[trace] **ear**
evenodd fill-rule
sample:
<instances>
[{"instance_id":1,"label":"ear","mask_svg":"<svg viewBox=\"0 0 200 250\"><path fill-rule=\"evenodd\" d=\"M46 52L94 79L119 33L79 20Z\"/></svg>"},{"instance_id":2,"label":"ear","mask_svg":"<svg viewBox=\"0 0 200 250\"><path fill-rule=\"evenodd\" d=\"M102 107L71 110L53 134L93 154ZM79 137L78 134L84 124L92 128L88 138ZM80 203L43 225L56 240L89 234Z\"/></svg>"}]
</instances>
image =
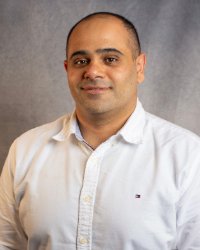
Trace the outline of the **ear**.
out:
<instances>
[{"instance_id":1,"label":"ear","mask_svg":"<svg viewBox=\"0 0 200 250\"><path fill-rule=\"evenodd\" d=\"M144 78L144 73L146 62L146 55L143 53L141 53L136 59L136 65L137 77L137 81L138 83L142 83L143 82L145 77Z\"/></svg>"},{"instance_id":2,"label":"ear","mask_svg":"<svg viewBox=\"0 0 200 250\"><path fill-rule=\"evenodd\" d=\"M67 73L68 65L67 60L64 60L64 67Z\"/></svg>"}]
</instances>

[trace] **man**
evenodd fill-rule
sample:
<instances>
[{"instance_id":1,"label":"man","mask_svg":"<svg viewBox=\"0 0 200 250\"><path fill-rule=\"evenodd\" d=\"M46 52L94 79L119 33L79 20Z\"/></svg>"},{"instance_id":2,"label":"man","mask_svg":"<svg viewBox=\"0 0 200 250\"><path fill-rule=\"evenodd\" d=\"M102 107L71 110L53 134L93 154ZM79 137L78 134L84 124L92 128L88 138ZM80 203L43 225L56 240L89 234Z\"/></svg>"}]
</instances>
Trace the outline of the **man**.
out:
<instances>
[{"instance_id":1,"label":"man","mask_svg":"<svg viewBox=\"0 0 200 250\"><path fill-rule=\"evenodd\" d=\"M77 249L108 250L154 250L177 249L181 250L200 249L200 139L192 133L145 112L137 97L137 85L143 81L144 77L145 55L141 52L139 40L134 26L126 19L118 15L110 13L94 13L81 20L71 30L68 37L66 50L67 58L64 64L67 72L69 86L76 105L73 114L61 118L54 122L29 131L15 140L11 148L2 173L0 186L0 249L34 249L73 250Z\"/></svg>"}]
</instances>

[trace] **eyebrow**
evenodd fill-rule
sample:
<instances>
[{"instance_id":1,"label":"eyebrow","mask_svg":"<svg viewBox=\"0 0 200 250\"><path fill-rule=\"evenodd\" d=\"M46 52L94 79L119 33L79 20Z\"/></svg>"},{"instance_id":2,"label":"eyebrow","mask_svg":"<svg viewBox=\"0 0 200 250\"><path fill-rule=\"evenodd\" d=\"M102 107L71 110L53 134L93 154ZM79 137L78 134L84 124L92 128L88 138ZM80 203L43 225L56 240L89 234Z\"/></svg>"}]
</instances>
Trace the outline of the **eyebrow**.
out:
<instances>
[{"instance_id":1,"label":"eyebrow","mask_svg":"<svg viewBox=\"0 0 200 250\"><path fill-rule=\"evenodd\" d=\"M96 52L100 54L112 52L114 52L118 54L123 55L123 53L115 48L105 48L101 49L97 49Z\"/></svg>"},{"instance_id":2,"label":"eyebrow","mask_svg":"<svg viewBox=\"0 0 200 250\"><path fill-rule=\"evenodd\" d=\"M97 49L95 52L99 54L109 53L110 52L114 52L121 55L125 55L123 53L115 48L103 48L101 49ZM91 54L89 51L85 50L78 50L80 51L76 51L71 55L70 59L71 59L76 56L81 55L87 55Z\"/></svg>"}]
</instances>

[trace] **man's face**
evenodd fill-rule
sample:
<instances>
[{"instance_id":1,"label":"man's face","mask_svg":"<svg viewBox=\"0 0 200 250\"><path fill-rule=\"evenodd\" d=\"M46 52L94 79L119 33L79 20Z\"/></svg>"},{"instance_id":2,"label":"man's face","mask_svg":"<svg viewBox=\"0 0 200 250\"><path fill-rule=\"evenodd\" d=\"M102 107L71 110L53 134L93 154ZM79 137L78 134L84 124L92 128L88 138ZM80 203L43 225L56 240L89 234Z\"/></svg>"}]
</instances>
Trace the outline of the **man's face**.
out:
<instances>
[{"instance_id":1,"label":"man's face","mask_svg":"<svg viewBox=\"0 0 200 250\"><path fill-rule=\"evenodd\" d=\"M145 56L142 54L136 58L134 58L133 46L131 44L130 39L130 35L120 20L112 17L108 17L104 18L100 17L96 17L85 21L81 22L72 33L68 45L67 60L65 64L68 76L68 81L71 92L76 104L76 112L80 114L88 113L93 114L100 114L109 112L110 115L126 111L131 113L135 107L137 96L137 84L143 81L144 75Z\"/></svg>"}]
</instances>

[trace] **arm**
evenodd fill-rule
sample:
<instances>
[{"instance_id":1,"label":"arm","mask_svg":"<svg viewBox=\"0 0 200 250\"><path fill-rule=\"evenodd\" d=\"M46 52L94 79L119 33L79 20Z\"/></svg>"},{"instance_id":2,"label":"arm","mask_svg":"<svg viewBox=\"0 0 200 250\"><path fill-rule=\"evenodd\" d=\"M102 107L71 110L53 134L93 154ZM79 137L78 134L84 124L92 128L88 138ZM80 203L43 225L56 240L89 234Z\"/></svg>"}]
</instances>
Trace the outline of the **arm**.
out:
<instances>
[{"instance_id":1,"label":"arm","mask_svg":"<svg viewBox=\"0 0 200 250\"><path fill-rule=\"evenodd\" d=\"M200 151L196 152L196 156L193 155L190 163L190 167L184 173L183 181L184 183L180 198L177 209L177 234L178 232L177 239L177 244L178 250L193 250L200 249Z\"/></svg>"},{"instance_id":2,"label":"arm","mask_svg":"<svg viewBox=\"0 0 200 250\"><path fill-rule=\"evenodd\" d=\"M24 234L19 220L18 213L18 209L15 202L14 183L15 161L15 145L13 144L10 149L9 154L7 158L0 178L0 250L4 250L11 249L19 250L26 249L23 247L24 241Z\"/></svg>"}]
</instances>

